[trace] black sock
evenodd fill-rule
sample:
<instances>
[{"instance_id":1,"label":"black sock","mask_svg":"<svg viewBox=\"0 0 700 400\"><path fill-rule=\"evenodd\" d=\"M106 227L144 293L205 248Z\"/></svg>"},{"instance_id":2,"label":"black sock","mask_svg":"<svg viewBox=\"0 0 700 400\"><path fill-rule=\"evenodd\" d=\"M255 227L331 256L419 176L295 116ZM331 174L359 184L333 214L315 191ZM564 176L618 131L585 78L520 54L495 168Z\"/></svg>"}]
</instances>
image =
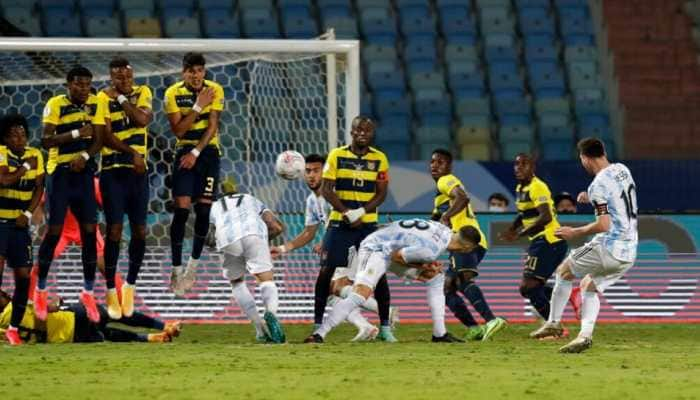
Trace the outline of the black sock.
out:
<instances>
[{"instance_id":1,"label":"black sock","mask_svg":"<svg viewBox=\"0 0 700 400\"><path fill-rule=\"evenodd\" d=\"M81 229L82 250L81 255L83 265L84 289L89 291L93 290L97 266L96 243L96 233L93 229L90 233Z\"/></svg>"},{"instance_id":2,"label":"black sock","mask_svg":"<svg viewBox=\"0 0 700 400\"><path fill-rule=\"evenodd\" d=\"M171 223L170 232L172 262L173 266L182 266L182 250L186 226L189 215L189 209L183 208L176 208L174 211L174 215Z\"/></svg>"},{"instance_id":3,"label":"black sock","mask_svg":"<svg viewBox=\"0 0 700 400\"><path fill-rule=\"evenodd\" d=\"M450 293L445 293L446 303L447 306L454 315L461 323L467 327L471 327L479 325L475 319L474 319L461 296L454 292L448 292Z\"/></svg>"},{"instance_id":4,"label":"black sock","mask_svg":"<svg viewBox=\"0 0 700 400\"><path fill-rule=\"evenodd\" d=\"M127 342L144 341L148 341L143 339L143 335L140 335L134 332L129 331L110 327L106 327L101 330L103 334L106 341L115 342Z\"/></svg>"},{"instance_id":5,"label":"black sock","mask_svg":"<svg viewBox=\"0 0 700 400\"><path fill-rule=\"evenodd\" d=\"M335 271L335 267L325 267L325 266L320 269L315 285L314 300L314 324L322 324L328 297L330 293L330 286L333 275Z\"/></svg>"},{"instance_id":6,"label":"black sock","mask_svg":"<svg viewBox=\"0 0 700 400\"><path fill-rule=\"evenodd\" d=\"M30 281L29 276L25 278L15 278L15 287L12 302L12 308L10 324L14 327L19 327L24 316L27 302L28 300L28 294Z\"/></svg>"},{"instance_id":7,"label":"black sock","mask_svg":"<svg viewBox=\"0 0 700 400\"><path fill-rule=\"evenodd\" d=\"M378 308L378 312L381 326L390 326L390 303L391 297L388 282L385 274L378 281L374 291L374 296L377 302Z\"/></svg>"},{"instance_id":8,"label":"black sock","mask_svg":"<svg viewBox=\"0 0 700 400\"><path fill-rule=\"evenodd\" d=\"M546 320L548 319L550 311L550 302L546 295L545 286L539 285L533 288L528 291L528 297L532 306L536 309L540 316ZM550 296L551 298L551 291Z\"/></svg>"},{"instance_id":9,"label":"black sock","mask_svg":"<svg viewBox=\"0 0 700 400\"><path fill-rule=\"evenodd\" d=\"M159 330L163 330L165 325L162 321L155 319L144 314L135 311L131 317L122 317L118 322L129 326L136 327L140 327Z\"/></svg>"},{"instance_id":10,"label":"black sock","mask_svg":"<svg viewBox=\"0 0 700 400\"><path fill-rule=\"evenodd\" d=\"M40 246L38 255L39 259L38 287L43 290L46 286L46 282L51 264L53 259L53 255L56 247L60 239L60 235L55 235L47 233Z\"/></svg>"},{"instance_id":11,"label":"black sock","mask_svg":"<svg viewBox=\"0 0 700 400\"><path fill-rule=\"evenodd\" d=\"M472 281L468 281L460 286L460 289L465 296L470 302L475 310L481 315L484 320L489 321L495 318L480 288Z\"/></svg>"},{"instance_id":12,"label":"black sock","mask_svg":"<svg viewBox=\"0 0 700 400\"><path fill-rule=\"evenodd\" d=\"M195 213L194 235L193 239L192 258L199 259L201 255L209 228L209 217L211 206L210 204L197 203L194 207Z\"/></svg>"},{"instance_id":13,"label":"black sock","mask_svg":"<svg viewBox=\"0 0 700 400\"><path fill-rule=\"evenodd\" d=\"M146 244L145 240L141 239L137 239L132 236L129 245L129 267L127 276L126 280L128 284L133 285L135 284L144 259L145 253Z\"/></svg>"},{"instance_id":14,"label":"black sock","mask_svg":"<svg viewBox=\"0 0 700 400\"><path fill-rule=\"evenodd\" d=\"M116 273L121 241L115 241L107 239L105 244L104 253L105 271L105 275L106 285L108 289L114 289L116 285L115 284L115 277Z\"/></svg>"}]
</instances>

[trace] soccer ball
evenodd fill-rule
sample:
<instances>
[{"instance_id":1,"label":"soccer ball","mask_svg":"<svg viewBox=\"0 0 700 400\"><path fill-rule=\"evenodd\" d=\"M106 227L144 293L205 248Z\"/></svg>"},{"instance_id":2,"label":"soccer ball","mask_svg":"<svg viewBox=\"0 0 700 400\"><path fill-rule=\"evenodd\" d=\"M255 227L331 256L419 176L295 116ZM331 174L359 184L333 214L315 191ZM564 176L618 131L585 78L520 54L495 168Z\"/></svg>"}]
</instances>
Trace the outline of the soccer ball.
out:
<instances>
[{"instance_id":1,"label":"soccer ball","mask_svg":"<svg viewBox=\"0 0 700 400\"><path fill-rule=\"evenodd\" d=\"M305 159L300 153L292 150L288 150L279 154L276 160L275 169L277 175L286 180L293 180L302 177L305 169Z\"/></svg>"}]
</instances>

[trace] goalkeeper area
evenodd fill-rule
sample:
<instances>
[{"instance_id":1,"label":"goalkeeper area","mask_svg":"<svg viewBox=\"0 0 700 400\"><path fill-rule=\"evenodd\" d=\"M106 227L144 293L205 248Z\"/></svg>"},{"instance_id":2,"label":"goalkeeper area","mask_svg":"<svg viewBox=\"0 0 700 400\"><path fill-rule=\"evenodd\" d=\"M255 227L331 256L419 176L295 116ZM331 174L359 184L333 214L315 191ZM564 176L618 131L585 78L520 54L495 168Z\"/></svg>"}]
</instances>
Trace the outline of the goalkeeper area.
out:
<instances>
[{"instance_id":1,"label":"goalkeeper area","mask_svg":"<svg viewBox=\"0 0 700 400\"><path fill-rule=\"evenodd\" d=\"M252 345L253 327L238 325L207 325L185 326L181 336L172 344L43 345L1 350L4 367L0 380L3 384L3 399L41 398L50 387L51 399L74 399L77 392L99 399L275 399L452 399L463 398L486 399L555 399L588 397L598 399L694 399L700 397L697 374L700 363L700 348L697 344L698 326L688 325L605 325L597 330L594 351L578 356L557 354L555 349L565 341L538 341L526 338L533 326L518 325L506 330L493 341L452 345L429 343L431 331L430 325L400 325L396 331L401 343L348 343L355 332L348 324L333 332L324 345L299 345L312 326L292 325L286 327L290 344L282 346ZM462 327L452 325L447 328L455 334L462 334Z\"/></svg>"}]
</instances>

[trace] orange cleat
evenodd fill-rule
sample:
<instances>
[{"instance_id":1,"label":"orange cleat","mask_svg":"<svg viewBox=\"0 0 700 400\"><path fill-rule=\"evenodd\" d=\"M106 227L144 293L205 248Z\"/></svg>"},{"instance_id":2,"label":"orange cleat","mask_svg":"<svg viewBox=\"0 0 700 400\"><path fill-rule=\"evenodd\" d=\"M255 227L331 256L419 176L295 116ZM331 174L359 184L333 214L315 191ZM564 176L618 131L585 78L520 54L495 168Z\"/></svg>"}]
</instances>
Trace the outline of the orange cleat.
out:
<instances>
[{"instance_id":1,"label":"orange cleat","mask_svg":"<svg viewBox=\"0 0 700 400\"><path fill-rule=\"evenodd\" d=\"M36 318L42 321L46 321L48 312L48 295L47 291L36 288L33 299L34 305L34 310Z\"/></svg>"},{"instance_id":2,"label":"orange cleat","mask_svg":"<svg viewBox=\"0 0 700 400\"><path fill-rule=\"evenodd\" d=\"M87 315L89 320L94 323L99 323L100 319L100 316L93 294L83 289L79 297L80 301L86 309Z\"/></svg>"},{"instance_id":3,"label":"orange cleat","mask_svg":"<svg viewBox=\"0 0 700 400\"><path fill-rule=\"evenodd\" d=\"M122 304L122 286L124 285L124 281L121 276L120 272L116 272L115 277L115 286L117 293L118 299L120 304Z\"/></svg>"},{"instance_id":4,"label":"orange cleat","mask_svg":"<svg viewBox=\"0 0 700 400\"><path fill-rule=\"evenodd\" d=\"M581 306L582 300L581 295L581 291L580 287L575 287L572 291L569 298L569 301L574 311L576 319L581 320Z\"/></svg>"},{"instance_id":5,"label":"orange cleat","mask_svg":"<svg viewBox=\"0 0 700 400\"><path fill-rule=\"evenodd\" d=\"M148 334L148 342L153 343L168 343L172 341L172 339L168 333L166 332L160 332L162 333Z\"/></svg>"},{"instance_id":6,"label":"orange cleat","mask_svg":"<svg viewBox=\"0 0 700 400\"><path fill-rule=\"evenodd\" d=\"M182 322L180 321L172 321L167 323L166 323L163 331L172 337L179 337L180 334L182 329Z\"/></svg>"},{"instance_id":7,"label":"orange cleat","mask_svg":"<svg viewBox=\"0 0 700 400\"><path fill-rule=\"evenodd\" d=\"M22 345L22 342L17 328L15 327L9 327L5 332L5 336L11 346L15 346Z\"/></svg>"}]
</instances>

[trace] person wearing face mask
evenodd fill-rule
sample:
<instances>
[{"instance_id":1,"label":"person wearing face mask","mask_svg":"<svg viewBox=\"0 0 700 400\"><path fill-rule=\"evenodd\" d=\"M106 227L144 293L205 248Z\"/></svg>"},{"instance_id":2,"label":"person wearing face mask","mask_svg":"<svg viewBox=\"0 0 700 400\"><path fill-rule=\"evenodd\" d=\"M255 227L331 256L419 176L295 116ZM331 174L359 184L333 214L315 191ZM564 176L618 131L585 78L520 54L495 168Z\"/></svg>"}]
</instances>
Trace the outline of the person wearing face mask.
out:
<instances>
[{"instance_id":1,"label":"person wearing face mask","mask_svg":"<svg viewBox=\"0 0 700 400\"><path fill-rule=\"evenodd\" d=\"M488 212L506 212L509 205L509 201L507 197L501 193L496 192L490 195L488 199Z\"/></svg>"}]
</instances>

